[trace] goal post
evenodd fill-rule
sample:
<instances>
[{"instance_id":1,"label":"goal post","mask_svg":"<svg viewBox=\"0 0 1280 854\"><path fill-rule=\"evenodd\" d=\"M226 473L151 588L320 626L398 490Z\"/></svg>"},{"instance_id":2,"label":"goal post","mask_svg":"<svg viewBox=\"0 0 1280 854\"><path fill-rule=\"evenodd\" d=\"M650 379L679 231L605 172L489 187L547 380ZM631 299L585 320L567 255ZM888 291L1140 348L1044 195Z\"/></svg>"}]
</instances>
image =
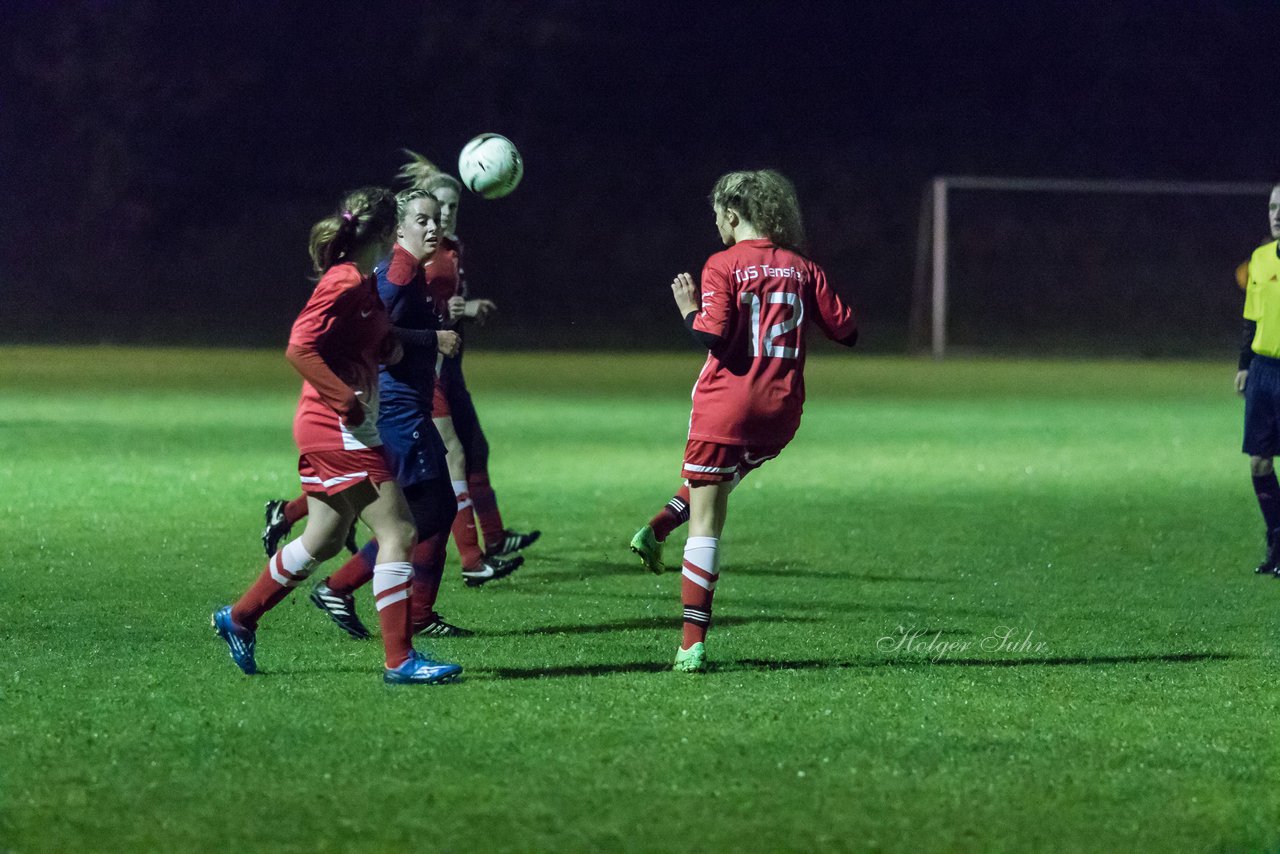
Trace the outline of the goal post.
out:
<instances>
[{"instance_id":1,"label":"goal post","mask_svg":"<svg viewBox=\"0 0 1280 854\"><path fill-rule=\"evenodd\" d=\"M1040 193L1048 195L1108 194L1130 196L1256 196L1262 201L1255 217L1259 233L1264 222L1265 200L1274 184L1259 182L1124 180L955 176L939 176L930 182L922 198L909 329L911 348L918 352L927 348L935 359L944 358L948 345L949 273L952 196L962 192Z\"/></svg>"}]
</instances>

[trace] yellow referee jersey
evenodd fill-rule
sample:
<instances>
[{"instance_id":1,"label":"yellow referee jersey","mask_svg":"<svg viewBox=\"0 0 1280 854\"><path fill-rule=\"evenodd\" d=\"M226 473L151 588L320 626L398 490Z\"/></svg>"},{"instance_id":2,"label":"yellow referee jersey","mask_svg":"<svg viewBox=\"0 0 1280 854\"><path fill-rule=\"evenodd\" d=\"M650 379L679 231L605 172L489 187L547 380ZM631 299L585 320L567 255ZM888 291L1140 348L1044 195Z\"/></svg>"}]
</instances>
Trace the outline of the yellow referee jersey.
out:
<instances>
[{"instance_id":1,"label":"yellow referee jersey","mask_svg":"<svg viewBox=\"0 0 1280 854\"><path fill-rule=\"evenodd\" d=\"M1273 358L1280 358L1280 257L1277 252L1280 242L1273 241L1256 248L1249 261L1249 273L1243 317L1256 322L1257 326L1252 345L1254 353Z\"/></svg>"}]
</instances>

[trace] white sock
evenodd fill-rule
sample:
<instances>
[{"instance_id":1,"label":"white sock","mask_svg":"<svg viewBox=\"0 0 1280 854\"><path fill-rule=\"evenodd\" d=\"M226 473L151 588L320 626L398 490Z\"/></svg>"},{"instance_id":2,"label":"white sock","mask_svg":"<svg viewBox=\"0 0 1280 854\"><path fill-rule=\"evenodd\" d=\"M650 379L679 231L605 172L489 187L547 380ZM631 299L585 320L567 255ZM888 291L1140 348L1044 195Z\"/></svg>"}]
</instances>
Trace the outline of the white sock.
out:
<instances>
[{"instance_id":1,"label":"white sock","mask_svg":"<svg viewBox=\"0 0 1280 854\"><path fill-rule=\"evenodd\" d=\"M299 538L288 543L271 558L268 564L273 579L282 586L291 588L296 586L308 577L319 563L307 550Z\"/></svg>"}]
</instances>

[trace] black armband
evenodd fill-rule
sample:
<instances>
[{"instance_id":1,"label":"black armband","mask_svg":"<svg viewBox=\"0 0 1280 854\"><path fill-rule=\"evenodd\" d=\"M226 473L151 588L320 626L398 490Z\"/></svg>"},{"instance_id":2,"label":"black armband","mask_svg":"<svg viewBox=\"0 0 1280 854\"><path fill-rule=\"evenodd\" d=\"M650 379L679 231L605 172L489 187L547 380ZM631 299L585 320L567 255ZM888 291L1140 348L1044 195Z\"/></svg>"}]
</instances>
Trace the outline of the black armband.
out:
<instances>
[{"instance_id":1,"label":"black armband","mask_svg":"<svg viewBox=\"0 0 1280 854\"><path fill-rule=\"evenodd\" d=\"M1256 321L1245 319L1242 325L1238 370L1248 370L1253 357L1252 343L1256 333Z\"/></svg>"},{"instance_id":2,"label":"black armband","mask_svg":"<svg viewBox=\"0 0 1280 854\"><path fill-rule=\"evenodd\" d=\"M394 332L404 346L408 346L426 348L434 351L438 345L437 329L411 329L400 327L393 327Z\"/></svg>"},{"instance_id":3,"label":"black armband","mask_svg":"<svg viewBox=\"0 0 1280 854\"><path fill-rule=\"evenodd\" d=\"M684 321L691 334L696 341L710 351L714 351L724 343L725 339L712 333L694 329L693 325L694 319L697 315L697 311L692 311L685 316Z\"/></svg>"}]
</instances>

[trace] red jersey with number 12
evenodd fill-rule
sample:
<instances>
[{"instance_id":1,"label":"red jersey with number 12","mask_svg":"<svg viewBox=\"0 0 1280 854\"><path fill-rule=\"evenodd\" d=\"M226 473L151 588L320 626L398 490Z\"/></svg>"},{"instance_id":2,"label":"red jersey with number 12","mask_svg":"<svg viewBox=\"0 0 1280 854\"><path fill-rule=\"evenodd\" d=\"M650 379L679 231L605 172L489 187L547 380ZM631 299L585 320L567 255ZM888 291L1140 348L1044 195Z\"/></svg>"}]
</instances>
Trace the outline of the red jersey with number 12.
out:
<instances>
[{"instance_id":1,"label":"red jersey with number 12","mask_svg":"<svg viewBox=\"0 0 1280 854\"><path fill-rule=\"evenodd\" d=\"M701 309L693 321L693 328L726 339L708 358L694 386L689 438L732 445L785 445L794 435L800 422L805 394L803 372L806 353L805 331L814 324L831 340L846 339L857 330L852 310L829 286L822 268L807 258L764 239L744 240L709 258L701 278Z\"/></svg>"}]
</instances>

